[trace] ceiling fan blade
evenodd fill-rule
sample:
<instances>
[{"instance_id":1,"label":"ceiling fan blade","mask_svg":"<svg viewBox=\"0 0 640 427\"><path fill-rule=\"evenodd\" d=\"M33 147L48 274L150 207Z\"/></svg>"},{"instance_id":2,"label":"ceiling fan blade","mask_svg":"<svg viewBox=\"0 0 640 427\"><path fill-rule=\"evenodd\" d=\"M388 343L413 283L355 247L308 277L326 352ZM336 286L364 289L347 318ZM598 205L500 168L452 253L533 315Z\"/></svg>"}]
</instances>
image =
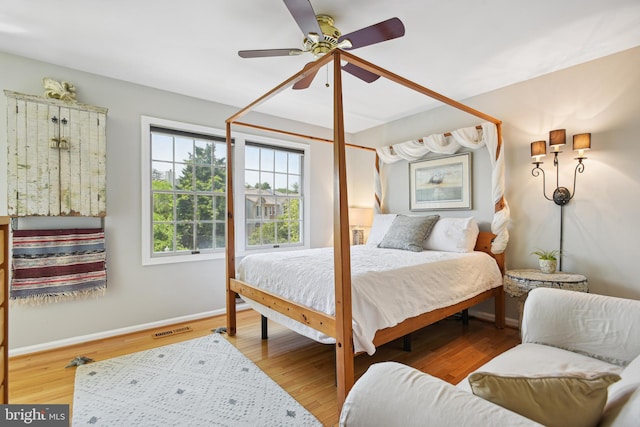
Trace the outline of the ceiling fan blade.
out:
<instances>
[{"instance_id":1,"label":"ceiling fan blade","mask_svg":"<svg viewBox=\"0 0 640 427\"><path fill-rule=\"evenodd\" d=\"M318 71L318 69L312 71L303 78L297 82L293 85L292 89L297 90L301 89L305 89L309 87L314 79Z\"/></svg>"},{"instance_id":2,"label":"ceiling fan blade","mask_svg":"<svg viewBox=\"0 0 640 427\"><path fill-rule=\"evenodd\" d=\"M364 81L368 83L371 83L377 80L380 76L376 74L364 69L350 63L348 63L341 67L343 70Z\"/></svg>"},{"instance_id":3,"label":"ceiling fan blade","mask_svg":"<svg viewBox=\"0 0 640 427\"><path fill-rule=\"evenodd\" d=\"M345 50L350 50L366 46L388 40L404 36L405 32L405 28L402 22L399 18L395 17L373 25L342 36L339 38L338 43L348 39L352 45L350 48L345 48Z\"/></svg>"},{"instance_id":4,"label":"ceiling fan blade","mask_svg":"<svg viewBox=\"0 0 640 427\"><path fill-rule=\"evenodd\" d=\"M303 33L305 37L311 33L322 35L322 31L319 25L314 11L309 0L283 0L286 6Z\"/></svg>"},{"instance_id":5,"label":"ceiling fan blade","mask_svg":"<svg viewBox=\"0 0 640 427\"><path fill-rule=\"evenodd\" d=\"M304 53L304 51L300 49L294 48L288 49L277 49L255 50L246 50L238 51L238 55L243 58L271 57L278 56L295 56Z\"/></svg>"}]
</instances>

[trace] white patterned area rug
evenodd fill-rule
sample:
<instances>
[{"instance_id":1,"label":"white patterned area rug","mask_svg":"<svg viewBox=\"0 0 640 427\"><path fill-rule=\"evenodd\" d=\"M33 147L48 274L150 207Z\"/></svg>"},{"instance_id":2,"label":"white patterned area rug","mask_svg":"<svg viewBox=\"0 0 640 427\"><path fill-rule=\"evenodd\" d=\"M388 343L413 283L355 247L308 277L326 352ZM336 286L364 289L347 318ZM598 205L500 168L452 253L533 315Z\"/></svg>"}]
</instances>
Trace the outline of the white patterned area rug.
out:
<instances>
[{"instance_id":1,"label":"white patterned area rug","mask_svg":"<svg viewBox=\"0 0 640 427\"><path fill-rule=\"evenodd\" d=\"M107 426L111 427L168 426L322 426L317 419L223 337L219 333L208 336L94 363L78 366L76 373L72 422L73 426Z\"/></svg>"}]
</instances>

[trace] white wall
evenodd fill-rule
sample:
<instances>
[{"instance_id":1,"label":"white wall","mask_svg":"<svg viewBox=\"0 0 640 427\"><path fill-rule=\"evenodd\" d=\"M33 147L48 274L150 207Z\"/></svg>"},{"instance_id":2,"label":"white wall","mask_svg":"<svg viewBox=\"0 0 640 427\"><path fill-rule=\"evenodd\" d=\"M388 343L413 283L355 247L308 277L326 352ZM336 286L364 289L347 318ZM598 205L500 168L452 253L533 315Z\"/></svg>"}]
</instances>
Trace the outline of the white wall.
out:
<instances>
[{"instance_id":1,"label":"white wall","mask_svg":"<svg viewBox=\"0 0 640 427\"><path fill-rule=\"evenodd\" d=\"M502 120L507 160L507 198L512 208L511 238L507 252L507 268L537 267L537 259L529 254L537 248L558 247L559 208L542 197L540 179L531 176L529 142L547 138L549 129L566 128L568 135L591 131L593 151L589 152L585 172L578 177L576 197L565 207L565 225L563 270L586 274L592 292L640 299L637 264L634 259L640 235L635 219L640 209L640 145L637 140L640 133L640 47L631 50L469 99L463 102ZM40 81L44 75L76 84L80 101L109 108L107 135L108 215L106 221L109 285L106 298L60 303L37 307L11 307L10 312L10 345L11 349L224 308L224 264L223 260L147 267L140 266L140 114L223 128L225 119L238 109L0 53L0 78L3 88L33 94L42 93ZM351 143L369 146L389 145L428 134L477 124L479 120L446 106L349 137ZM312 143L312 246L326 246L332 241L332 157L330 144ZM370 206L372 153L348 149L351 205ZM408 212L408 174L405 163L388 167L388 209ZM483 204L485 188L479 152L474 152L474 212L486 226L492 207ZM331 138L330 132L262 115L252 115L252 122L277 126L287 123L287 130ZM561 185L570 187L574 156L569 144L561 158ZM6 120L0 120L0 164L6 164ZM6 173L0 173L0 214L6 205ZM509 300L508 313L513 318L515 304ZM0 112L6 109L6 99L0 96ZM553 176L548 157L543 167Z\"/></svg>"},{"instance_id":2,"label":"white wall","mask_svg":"<svg viewBox=\"0 0 640 427\"><path fill-rule=\"evenodd\" d=\"M224 129L226 119L239 109L232 107L128 83L11 55L0 53L0 81L4 89L30 94L42 94L41 78L46 76L71 82L76 86L80 102L109 108L107 124L107 203L106 232L108 287L106 297L36 306L15 306L10 307L9 332L10 349L14 349L92 334L216 310L223 310L225 306L225 276L224 259L142 267L141 262L140 115L146 115ZM326 246L332 242L332 144L310 141L312 166L309 174L313 191L311 195L312 246ZM362 205L364 200L372 200L372 174L373 156L370 152L348 149L348 174L356 177L349 187L352 203ZM253 113L246 121L278 127L291 131L327 138L331 137L330 131ZM6 165L6 120L0 120L0 164ZM0 214L6 214L6 172L4 168L0 175ZM6 98L0 95L0 115L6 112ZM248 134L247 128L237 129Z\"/></svg>"},{"instance_id":3,"label":"white wall","mask_svg":"<svg viewBox=\"0 0 640 427\"><path fill-rule=\"evenodd\" d=\"M587 275L592 293L640 299L639 265L636 259L640 234L637 219L640 208L640 143L640 47L511 86L463 101L468 105L502 120L506 152L506 196L511 208L510 241L506 254L507 268L537 268L537 258L529 254L537 248L558 249L560 208L543 197L541 179L531 176L530 142L547 138L550 130L563 128L567 130L567 143L560 157L560 185L572 188L575 153L571 149L571 135L579 133L592 132L592 149L587 155L585 172L577 177L577 191L573 200L565 206L563 270ZM355 143L376 146L388 145L434 133L477 124L479 120L446 106L355 135ZM407 209L407 164L403 163L391 168L390 191L398 192L388 198L390 211ZM543 167L547 172L548 195L555 180L551 156L546 156ZM514 312L514 301L508 301L508 315ZM426 80L420 84L430 86ZM489 171L487 162L484 174Z\"/></svg>"}]
</instances>

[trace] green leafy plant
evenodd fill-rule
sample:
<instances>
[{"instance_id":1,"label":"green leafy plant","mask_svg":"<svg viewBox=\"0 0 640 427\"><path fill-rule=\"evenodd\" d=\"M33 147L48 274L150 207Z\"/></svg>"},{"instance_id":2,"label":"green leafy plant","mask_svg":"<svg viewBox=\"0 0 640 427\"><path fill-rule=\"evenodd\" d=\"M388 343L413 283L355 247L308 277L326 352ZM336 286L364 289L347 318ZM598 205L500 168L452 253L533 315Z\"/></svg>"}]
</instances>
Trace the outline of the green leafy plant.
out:
<instances>
[{"instance_id":1,"label":"green leafy plant","mask_svg":"<svg viewBox=\"0 0 640 427\"><path fill-rule=\"evenodd\" d=\"M531 253L539 257L539 259L556 261L558 256L560 255L560 251L558 250L544 251L546 250L537 250Z\"/></svg>"}]
</instances>

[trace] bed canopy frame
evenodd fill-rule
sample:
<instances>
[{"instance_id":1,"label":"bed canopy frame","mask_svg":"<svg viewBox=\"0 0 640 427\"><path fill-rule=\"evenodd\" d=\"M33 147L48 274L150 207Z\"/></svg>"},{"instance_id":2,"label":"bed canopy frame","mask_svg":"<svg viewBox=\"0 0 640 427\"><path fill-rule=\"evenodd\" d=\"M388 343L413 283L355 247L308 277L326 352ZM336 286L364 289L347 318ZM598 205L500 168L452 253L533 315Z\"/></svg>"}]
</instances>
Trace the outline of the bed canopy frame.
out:
<instances>
[{"instance_id":1,"label":"bed canopy frame","mask_svg":"<svg viewBox=\"0 0 640 427\"><path fill-rule=\"evenodd\" d=\"M227 333L231 336L236 335L236 295L243 295L317 330L335 338L337 391L338 404L340 408L355 381L352 321L351 269L347 190L346 179L346 146L375 151L371 148L348 144L345 140L341 60L383 77L417 92L496 125L498 140L498 154L502 143L501 121L493 117L440 94L340 49L335 49L313 62L306 65L303 69L233 115L226 120L227 161L232 164L232 147L231 130L233 125L246 127L323 142L333 143L334 185L333 189L335 306L335 316L331 316L257 288L236 279L233 168L227 168L226 276ZM256 107L331 62L333 63L333 140L326 139L243 122L239 120ZM461 311L486 299L495 298L495 310L496 326L504 328L504 294L501 286L455 305L436 310L406 321L395 327L379 331L374 342L376 346L388 342L436 321ZM490 253L492 234L482 233L475 248ZM504 259L502 254L494 256L500 267L504 269ZM379 164L376 154L376 169ZM501 208L497 202L495 209Z\"/></svg>"}]
</instances>

